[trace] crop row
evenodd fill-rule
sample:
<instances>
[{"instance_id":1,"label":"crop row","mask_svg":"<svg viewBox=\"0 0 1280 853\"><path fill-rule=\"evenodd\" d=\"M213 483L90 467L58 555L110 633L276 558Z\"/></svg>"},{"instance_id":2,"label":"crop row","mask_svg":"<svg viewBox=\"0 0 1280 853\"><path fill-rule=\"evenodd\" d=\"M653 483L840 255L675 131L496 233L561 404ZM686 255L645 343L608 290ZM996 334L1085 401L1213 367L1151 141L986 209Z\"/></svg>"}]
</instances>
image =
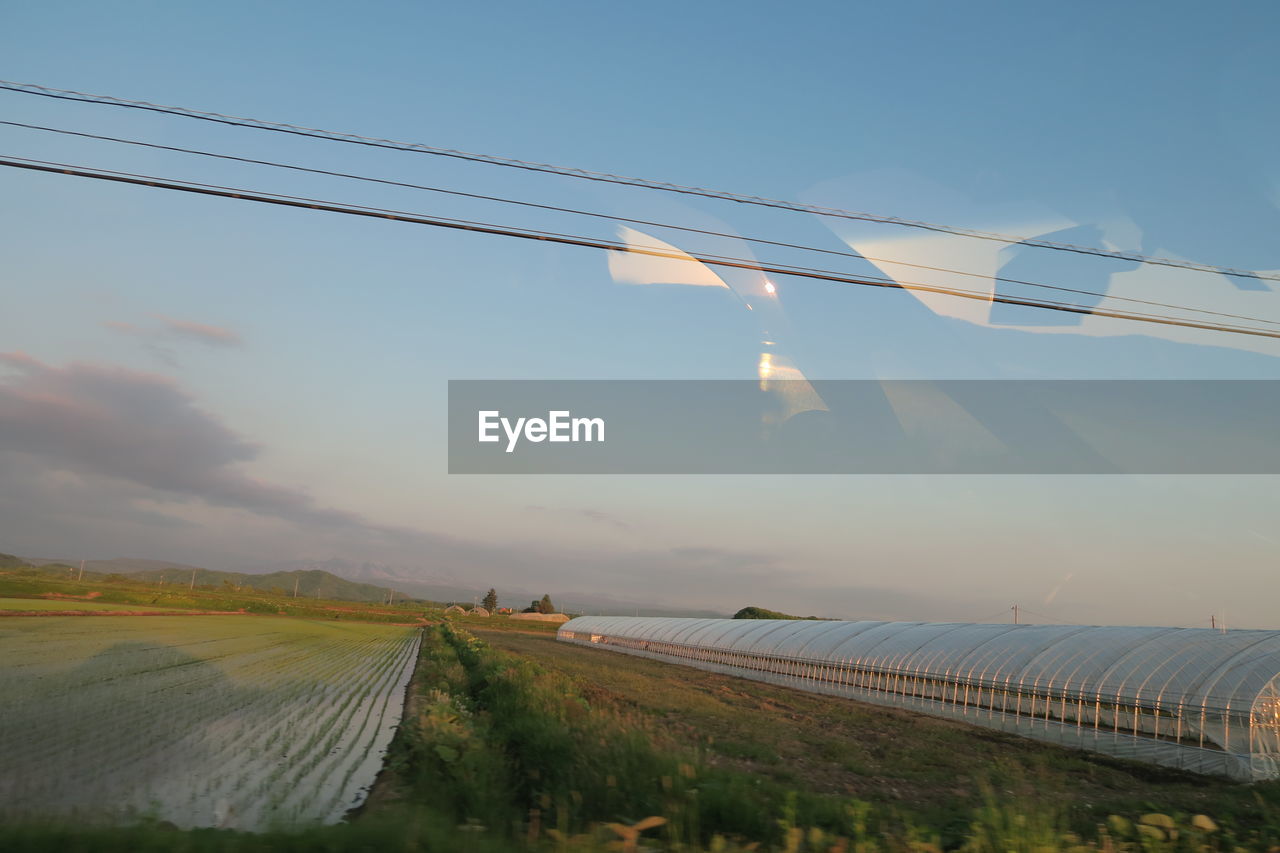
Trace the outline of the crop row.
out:
<instances>
[{"instance_id":1,"label":"crop row","mask_svg":"<svg viewBox=\"0 0 1280 853\"><path fill-rule=\"evenodd\" d=\"M106 822L131 814L146 814L183 826L222 826L251 829L337 820L378 772L377 760L390 738L418 641L416 630L390 626L311 622L251 616L175 617L54 617L4 625L0 637L7 652L0 669L0 816L69 815Z\"/></svg>"}]
</instances>

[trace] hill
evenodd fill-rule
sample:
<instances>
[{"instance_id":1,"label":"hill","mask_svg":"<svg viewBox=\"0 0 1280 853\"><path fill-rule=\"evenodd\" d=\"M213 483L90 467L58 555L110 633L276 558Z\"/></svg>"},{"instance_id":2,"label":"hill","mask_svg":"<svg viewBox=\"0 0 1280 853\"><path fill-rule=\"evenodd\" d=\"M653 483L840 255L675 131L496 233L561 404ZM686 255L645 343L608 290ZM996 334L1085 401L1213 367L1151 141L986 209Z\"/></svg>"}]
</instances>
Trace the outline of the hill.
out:
<instances>
[{"instance_id":1,"label":"hill","mask_svg":"<svg viewBox=\"0 0 1280 853\"><path fill-rule=\"evenodd\" d=\"M412 567L339 559L282 561L268 566L275 570L263 573L220 571L172 561L136 558L88 559L84 562L84 581L100 581L112 575L151 584L190 584L194 575L195 585L253 589L268 592L276 590L291 596L297 583L297 596L370 603L383 603L394 594L395 600L409 599L433 602L457 602L468 604L479 600L491 584L485 581L472 586L455 578L425 575ZM673 616L700 618L724 618L724 612L627 600L576 590L541 590L499 586L500 604L520 609L548 592L564 612L604 615ZM35 571L46 575L79 578L81 562L7 555L25 571ZM806 618L780 615L739 618ZM7 569L0 554L0 572Z\"/></svg>"},{"instance_id":2,"label":"hill","mask_svg":"<svg viewBox=\"0 0 1280 853\"><path fill-rule=\"evenodd\" d=\"M755 606L747 606L738 611L732 618L737 619L763 619L786 620L827 621L822 617L810 616L806 617L796 616Z\"/></svg>"},{"instance_id":3,"label":"hill","mask_svg":"<svg viewBox=\"0 0 1280 853\"><path fill-rule=\"evenodd\" d=\"M411 598L400 590L371 584L355 582L322 570L281 571L262 574L218 571L180 563L132 558L116 558L105 560L85 560L84 581L103 580L113 575L144 583L227 587L238 590L243 588L287 594L296 593L298 597L372 603ZM53 560L37 558L24 559L0 553L0 570L20 570L60 576L79 576L79 566Z\"/></svg>"},{"instance_id":4,"label":"hill","mask_svg":"<svg viewBox=\"0 0 1280 853\"><path fill-rule=\"evenodd\" d=\"M490 586L496 586L501 605L520 609L547 593L565 612L607 615L668 616L725 618L724 611L675 606L620 598L573 588L533 588L497 583L487 578L476 577L471 581L446 574L432 574L421 567L329 558L298 560L275 563L271 567L282 571L319 569L353 580L395 587L417 598L440 602L457 602L469 605L480 600Z\"/></svg>"},{"instance_id":5,"label":"hill","mask_svg":"<svg viewBox=\"0 0 1280 853\"><path fill-rule=\"evenodd\" d=\"M405 593L390 588L351 581L322 570L302 570L275 572L264 574L225 572L206 569L173 566L132 572L126 575L129 579L156 582L190 583L193 575L195 585L230 586L234 588L250 588L264 591L291 594L296 590L299 597L362 602L387 602L393 595L397 599L409 598Z\"/></svg>"}]
</instances>

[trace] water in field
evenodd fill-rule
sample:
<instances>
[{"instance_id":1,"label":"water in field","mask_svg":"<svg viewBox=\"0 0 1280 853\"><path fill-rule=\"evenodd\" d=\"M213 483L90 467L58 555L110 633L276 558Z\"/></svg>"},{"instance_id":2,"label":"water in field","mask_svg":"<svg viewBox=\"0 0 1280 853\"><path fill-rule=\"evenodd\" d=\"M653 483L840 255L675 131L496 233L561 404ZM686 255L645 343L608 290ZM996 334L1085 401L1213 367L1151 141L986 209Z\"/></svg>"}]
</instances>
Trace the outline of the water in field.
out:
<instances>
[{"instance_id":1,"label":"water in field","mask_svg":"<svg viewBox=\"0 0 1280 853\"><path fill-rule=\"evenodd\" d=\"M7 619L0 623L0 820L44 815L110 822L145 815L183 827L212 826L252 830L336 821L364 797L397 724L418 641L415 628L246 616L93 616Z\"/></svg>"}]
</instances>

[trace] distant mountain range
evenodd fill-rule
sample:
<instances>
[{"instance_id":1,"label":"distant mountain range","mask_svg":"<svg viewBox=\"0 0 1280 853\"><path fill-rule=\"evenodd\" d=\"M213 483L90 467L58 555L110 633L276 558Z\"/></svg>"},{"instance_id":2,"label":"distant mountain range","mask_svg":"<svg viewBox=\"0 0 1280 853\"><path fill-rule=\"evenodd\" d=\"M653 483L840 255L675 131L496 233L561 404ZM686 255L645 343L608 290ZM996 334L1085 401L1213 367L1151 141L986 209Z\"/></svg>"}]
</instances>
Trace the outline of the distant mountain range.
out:
<instances>
[{"instance_id":1,"label":"distant mountain range","mask_svg":"<svg viewBox=\"0 0 1280 853\"><path fill-rule=\"evenodd\" d=\"M386 602L394 595L396 599L415 598L398 589L352 581L323 570L299 570L262 573L224 572L178 563L144 559L118 558L106 560L85 560L85 579L101 579L113 574L141 582L186 585L193 582L202 587L227 585L291 594L295 592L300 597L360 602ZM0 554L0 568L20 568L26 566L48 574L78 576L79 566L53 560L37 558L22 559Z\"/></svg>"},{"instance_id":2,"label":"distant mountain range","mask_svg":"<svg viewBox=\"0 0 1280 853\"><path fill-rule=\"evenodd\" d=\"M354 580L385 583L407 592L413 597L436 601L479 602L493 583L484 579L474 586L451 577L425 576L421 570L406 566L395 566L367 561L356 562L333 558L325 560L296 560L273 564L273 568L288 570L323 570ZM650 602L632 602L605 595L551 589L511 588L497 584L500 605L520 609L548 593L559 610L568 612L601 615L675 616L722 618L729 614L712 610L673 608Z\"/></svg>"},{"instance_id":3,"label":"distant mountain range","mask_svg":"<svg viewBox=\"0 0 1280 853\"><path fill-rule=\"evenodd\" d=\"M434 602L479 602L491 584L469 585L451 577L427 576L412 567L338 559L281 561L270 565L271 572L226 572L174 562L135 558L85 560L85 579L113 574L144 582L189 584L194 573L196 585L219 585L223 584L292 593L296 583L299 596L363 602L385 602L394 591L396 599L409 598ZM723 617L728 614L711 610L670 608L653 603L636 603L598 594L499 587L500 604L520 609L548 592L560 610L601 615ZM62 576L79 572L79 563L40 558L20 558L0 554L0 569L26 566ZM16 561L12 567L5 563L5 558Z\"/></svg>"}]
</instances>

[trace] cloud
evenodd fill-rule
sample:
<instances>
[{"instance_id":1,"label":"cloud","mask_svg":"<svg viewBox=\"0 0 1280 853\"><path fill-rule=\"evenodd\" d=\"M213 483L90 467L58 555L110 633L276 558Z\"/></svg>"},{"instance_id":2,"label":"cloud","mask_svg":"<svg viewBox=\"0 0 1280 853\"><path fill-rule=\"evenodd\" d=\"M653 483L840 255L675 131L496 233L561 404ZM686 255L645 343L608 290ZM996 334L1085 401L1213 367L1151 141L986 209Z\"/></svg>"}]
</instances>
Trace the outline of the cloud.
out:
<instances>
[{"instance_id":1,"label":"cloud","mask_svg":"<svg viewBox=\"0 0 1280 853\"><path fill-rule=\"evenodd\" d=\"M777 558L763 553L697 546L699 547L680 547L670 549L670 554L683 560L687 560L704 568L738 571L769 569L775 565Z\"/></svg>"},{"instance_id":2,"label":"cloud","mask_svg":"<svg viewBox=\"0 0 1280 853\"><path fill-rule=\"evenodd\" d=\"M39 456L67 470L116 478L153 489L295 521L349 525L363 524L359 516L318 506L304 492L255 479L241 467L258 456L260 447L235 433L214 416L197 407L195 400L168 377L132 370L75 363L65 367L48 366L22 353L0 354L0 363L14 369L7 381L0 381L0 448Z\"/></svg>"},{"instance_id":3,"label":"cloud","mask_svg":"<svg viewBox=\"0 0 1280 853\"><path fill-rule=\"evenodd\" d=\"M213 346L240 346L243 342L241 336L233 330L227 328L191 321L182 320L160 315L155 315L164 325L164 327L171 336L195 341Z\"/></svg>"},{"instance_id":4,"label":"cloud","mask_svg":"<svg viewBox=\"0 0 1280 853\"><path fill-rule=\"evenodd\" d=\"M533 512L562 513L577 517L584 518L590 521L614 527L621 530L631 530L631 525L611 514L603 511L587 508L567 508L563 509L551 508L539 505L527 505L525 509Z\"/></svg>"},{"instance_id":5,"label":"cloud","mask_svg":"<svg viewBox=\"0 0 1280 853\"><path fill-rule=\"evenodd\" d=\"M135 338L159 361L169 367L178 367L178 361L173 345L191 342L215 348L230 348L243 346L243 338L235 331L229 328L155 314L151 317L159 323L145 325L124 321L106 321L102 323L104 328Z\"/></svg>"},{"instance_id":6,"label":"cloud","mask_svg":"<svg viewBox=\"0 0 1280 853\"><path fill-rule=\"evenodd\" d=\"M266 550L297 549L299 541L334 553L373 559L408 561L461 577L500 566L508 578L531 574L583 588L605 589L634 586L637 593L653 582L677 590L695 571L709 592L727 580L775 572L772 557L703 548L612 550L607 553L583 553L572 548L497 541L473 542L422 530L378 524L354 512L323 506L302 490L258 479L249 470L263 447L233 430L169 377L125 368L77 363L54 367L23 353L0 354L0 447L16 480L13 491L41 495L45 512L53 512L45 528L66 531L57 521L72 510L105 530L113 518L139 532L137 552L147 542L166 541L154 528L203 522L228 552L240 546L252 547L243 537L252 536ZM625 527L625 523L598 509L562 510L590 522ZM167 559L192 559L185 553L156 555ZM235 529L235 543L226 543L226 529ZM112 531L108 541L128 541Z\"/></svg>"},{"instance_id":7,"label":"cloud","mask_svg":"<svg viewBox=\"0 0 1280 853\"><path fill-rule=\"evenodd\" d=\"M683 608L709 606L728 613L748 603L833 615L837 612L929 612L912 594L863 591L842 600L828 590L808 591L797 580L805 569L767 551L705 546L696 542L670 547L645 545L592 547L570 533L554 542L526 542L500 534L473 541L433 531L379 524L355 512L323 505L301 489L261 480L251 470L264 449L211 413L173 378L122 367L73 363L52 366L23 353L0 354L0 508L0 551L48 557L143 557L242 570L261 569L273 561L320 553L360 563L369 560L406 567L405 578L450 578L481 593L489 586L548 590L560 597L600 595ZM542 509L590 524L625 525L602 509Z\"/></svg>"}]
</instances>

